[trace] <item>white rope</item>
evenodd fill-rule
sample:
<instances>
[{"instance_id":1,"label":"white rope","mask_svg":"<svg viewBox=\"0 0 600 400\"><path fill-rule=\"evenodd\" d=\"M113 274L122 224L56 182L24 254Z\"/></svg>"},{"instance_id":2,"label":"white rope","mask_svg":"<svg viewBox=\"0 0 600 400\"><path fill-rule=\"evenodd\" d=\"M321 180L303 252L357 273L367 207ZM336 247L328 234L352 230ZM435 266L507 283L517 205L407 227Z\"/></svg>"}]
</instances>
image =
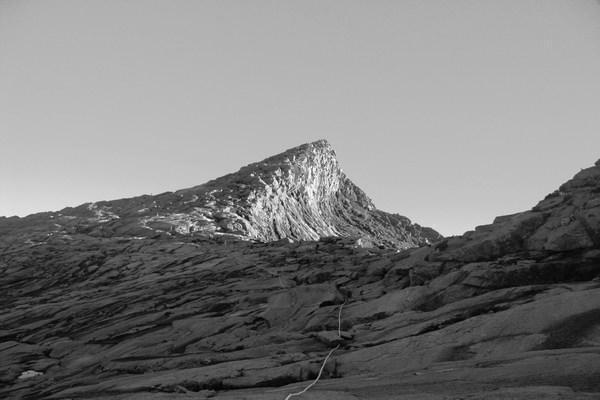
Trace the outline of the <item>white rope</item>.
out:
<instances>
[{"instance_id":1,"label":"white rope","mask_svg":"<svg viewBox=\"0 0 600 400\"><path fill-rule=\"evenodd\" d=\"M312 382L306 387L301 391L299 392L288 394L285 399L285 400L289 400L291 398L295 396L299 396L303 394L307 391L318 382L321 376L325 366L332 353L339 348L339 344L334 348L332 349L326 357L323 363L315 380Z\"/></svg>"},{"instance_id":2,"label":"white rope","mask_svg":"<svg viewBox=\"0 0 600 400\"><path fill-rule=\"evenodd\" d=\"M346 304L345 300L343 304L341 304L338 315L338 336L341 340L341 318L343 306Z\"/></svg>"},{"instance_id":3,"label":"white rope","mask_svg":"<svg viewBox=\"0 0 600 400\"><path fill-rule=\"evenodd\" d=\"M288 394L284 400L288 400L293 397L302 395L306 392L318 382L322 374L326 364L331 355L340 347L339 343L335 348L331 349L323 362L321 366L318 374L314 381L312 382L302 390L294 393ZM345 303L345 301L340 307L338 315L338 335L341 340L341 321L342 309Z\"/></svg>"}]
</instances>

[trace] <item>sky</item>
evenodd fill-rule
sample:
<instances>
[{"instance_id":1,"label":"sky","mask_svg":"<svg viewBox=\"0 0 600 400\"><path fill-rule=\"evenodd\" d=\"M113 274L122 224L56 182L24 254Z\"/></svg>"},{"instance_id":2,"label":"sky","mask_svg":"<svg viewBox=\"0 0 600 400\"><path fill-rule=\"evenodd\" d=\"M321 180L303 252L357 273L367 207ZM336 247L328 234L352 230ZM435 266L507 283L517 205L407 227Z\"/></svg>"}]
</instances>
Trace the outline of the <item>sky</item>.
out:
<instances>
[{"instance_id":1,"label":"sky","mask_svg":"<svg viewBox=\"0 0 600 400\"><path fill-rule=\"evenodd\" d=\"M197 185L292 147L323 138L331 143L346 174L371 197L379 209L404 215L445 235L459 234L492 221L494 217L528 209L568 179L600 158L600 4L594 0L409 0L199 1L163 0L0 0L0 215L25 215L94 201L160 193Z\"/></svg>"}]
</instances>

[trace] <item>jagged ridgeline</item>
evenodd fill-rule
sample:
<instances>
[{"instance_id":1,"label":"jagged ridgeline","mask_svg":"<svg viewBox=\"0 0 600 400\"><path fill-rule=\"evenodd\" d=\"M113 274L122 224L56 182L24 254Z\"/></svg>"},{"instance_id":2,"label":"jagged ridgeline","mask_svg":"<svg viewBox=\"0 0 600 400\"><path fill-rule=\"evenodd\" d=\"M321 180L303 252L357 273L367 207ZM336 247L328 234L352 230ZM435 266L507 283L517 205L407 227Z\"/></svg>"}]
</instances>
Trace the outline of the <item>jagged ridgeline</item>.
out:
<instances>
[{"instance_id":1,"label":"jagged ridgeline","mask_svg":"<svg viewBox=\"0 0 600 400\"><path fill-rule=\"evenodd\" d=\"M125 199L84 204L78 207L64 209L59 212L38 214L22 219L5 219L4 227L17 228L20 224L29 225L34 219L38 225L45 221L56 234L81 233L104 237L120 236L153 237L158 234L180 235L233 236L237 238L270 241L286 238L297 240L312 240L332 236L356 239L359 245L366 246L383 245L387 247L409 248L434 242L442 238L435 230L412 223L407 217L378 210L364 192L347 177L340 167L333 149L325 139L290 149L280 154L246 166L235 172L195 187L153 196L148 195Z\"/></svg>"}]
</instances>

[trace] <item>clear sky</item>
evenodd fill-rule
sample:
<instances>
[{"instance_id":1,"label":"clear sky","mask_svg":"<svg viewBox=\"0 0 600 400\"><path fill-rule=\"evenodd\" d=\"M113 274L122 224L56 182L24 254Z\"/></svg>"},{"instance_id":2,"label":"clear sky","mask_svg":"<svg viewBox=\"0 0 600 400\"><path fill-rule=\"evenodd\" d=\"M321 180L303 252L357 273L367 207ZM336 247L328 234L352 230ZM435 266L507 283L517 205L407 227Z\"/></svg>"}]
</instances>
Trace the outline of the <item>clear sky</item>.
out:
<instances>
[{"instance_id":1,"label":"clear sky","mask_svg":"<svg viewBox=\"0 0 600 400\"><path fill-rule=\"evenodd\" d=\"M0 215L21 215L94 201L174 190L196 185L302 143L326 137L334 147L344 170L384 211L397 212L449 236L492 221L495 216L527 209L578 171L600 159L600 4L593 0L494 0L312 1L42 0L0 0Z\"/></svg>"}]
</instances>

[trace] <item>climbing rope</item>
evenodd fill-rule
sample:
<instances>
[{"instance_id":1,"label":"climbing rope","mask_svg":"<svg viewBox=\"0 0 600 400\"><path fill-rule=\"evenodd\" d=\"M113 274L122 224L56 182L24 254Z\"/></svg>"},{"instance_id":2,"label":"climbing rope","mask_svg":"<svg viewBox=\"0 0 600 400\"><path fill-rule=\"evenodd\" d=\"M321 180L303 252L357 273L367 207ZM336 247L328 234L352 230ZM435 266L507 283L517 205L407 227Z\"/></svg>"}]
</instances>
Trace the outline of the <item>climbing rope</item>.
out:
<instances>
[{"instance_id":1,"label":"climbing rope","mask_svg":"<svg viewBox=\"0 0 600 400\"><path fill-rule=\"evenodd\" d=\"M326 364L331 355L340 347L339 343L335 348L331 349L324 360L321 366L318 374L314 381L313 381L307 386L302 390L298 392L288 394L284 400L288 400L295 396L299 396L305 393L319 381L324 370ZM338 314L338 336L340 339L342 338L341 333L341 323L342 309L346 302L344 300L344 303L340 305L340 308Z\"/></svg>"}]
</instances>

